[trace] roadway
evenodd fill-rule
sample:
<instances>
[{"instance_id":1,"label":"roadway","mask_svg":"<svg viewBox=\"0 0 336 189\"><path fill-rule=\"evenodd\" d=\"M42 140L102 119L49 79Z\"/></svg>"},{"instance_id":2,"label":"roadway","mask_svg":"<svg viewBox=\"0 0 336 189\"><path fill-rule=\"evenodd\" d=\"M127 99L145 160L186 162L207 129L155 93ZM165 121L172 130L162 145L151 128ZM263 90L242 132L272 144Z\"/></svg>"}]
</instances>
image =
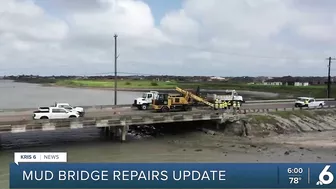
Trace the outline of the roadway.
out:
<instances>
[{"instance_id":1,"label":"roadway","mask_svg":"<svg viewBox=\"0 0 336 189\"><path fill-rule=\"evenodd\" d=\"M154 113L154 112L150 110L142 111L144 110L139 110L135 108L125 107L117 107L119 108L97 109L90 109L86 110L86 113L84 117L90 118L97 117L104 117L111 116L115 115L115 113L122 115L131 115L138 114L140 115L145 114L149 114ZM32 111L20 111L18 112L0 112L0 122L20 121L21 120L32 120L32 115L33 115ZM275 103L259 103L243 104L240 109L264 109L287 108L292 108L293 106L293 102L279 102ZM193 111L198 112L207 111L211 109L206 107L198 108L194 107ZM326 101L326 105L336 105L336 101Z\"/></svg>"}]
</instances>

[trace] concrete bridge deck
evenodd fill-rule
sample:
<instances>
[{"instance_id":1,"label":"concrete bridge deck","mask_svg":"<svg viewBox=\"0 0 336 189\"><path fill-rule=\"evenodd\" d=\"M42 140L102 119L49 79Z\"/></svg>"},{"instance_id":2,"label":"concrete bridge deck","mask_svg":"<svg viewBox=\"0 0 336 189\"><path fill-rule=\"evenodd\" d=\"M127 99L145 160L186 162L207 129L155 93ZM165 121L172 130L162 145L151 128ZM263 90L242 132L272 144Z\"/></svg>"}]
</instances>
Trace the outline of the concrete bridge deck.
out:
<instances>
[{"instance_id":1,"label":"concrete bridge deck","mask_svg":"<svg viewBox=\"0 0 336 189\"><path fill-rule=\"evenodd\" d=\"M86 112L85 117L90 118L113 116L116 113L124 115L132 115L153 114L153 111L150 110L142 111L135 108L131 108L131 105L119 105L115 106L109 105L105 105L101 106L95 106L85 107ZM32 113L35 109L9 109L0 111L0 122L7 121L32 120ZM281 102L257 101L257 103L251 103L243 104L241 108L243 110L258 110L274 109L293 108L293 102ZM192 112L204 111L208 111L212 109L209 107L194 107ZM326 101L326 106L336 106L336 101Z\"/></svg>"},{"instance_id":2,"label":"concrete bridge deck","mask_svg":"<svg viewBox=\"0 0 336 189\"><path fill-rule=\"evenodd\" d=\"M153 114L131 115L118 115L105 117L93 118L68 119L56 120L30 120L12 121L0 122L0 133L18 133L34 131L50 131L64 129L78 129L90 127L94 127L102 129L105 135L112 136L116 136L121 138L121 142L126 140L126 135L129 129L129 126L136 125L148 125L164 123L182 122L203 121L215 121L220 122L224 120L230 119L234 119L238 117L237 115L229 114L217 111L201 111L199 112L181 112L167 113Z\"/></svg>"},{"instance_id":3,"label":"concrete bridge deck","mask_svg":"<svg viewBox=\"0 0 336 189\"><path fill-rule=\"evenodd\" d=\"M187 112L180 112L158 113L152 114L146 113L117 115L101 117L87 117L76 119L46 120L24 120L2 121L0 123L0 133L18 133L34 131L49 131L63 129L79 129L89 127L94 127L102 129L106 135L116 136L120 137L122 141L126 140L126 136L129 126L135 125L139 126L144 125L149 125L166 123L181 122L206 121L211 121L217 124L222 123L229 120L230 121L238 120L242 118L247 114L252 113L282 111L290 111L297 110L297 108L276 108L274 109L244 109L239 112L234 113L230 110L225 111L221 110L203 110ZM321 109L327 109L336 108L336 106L328 106ZM315 110L311 109L303 108L303 111Z\"/></svg>"}]
</instances>

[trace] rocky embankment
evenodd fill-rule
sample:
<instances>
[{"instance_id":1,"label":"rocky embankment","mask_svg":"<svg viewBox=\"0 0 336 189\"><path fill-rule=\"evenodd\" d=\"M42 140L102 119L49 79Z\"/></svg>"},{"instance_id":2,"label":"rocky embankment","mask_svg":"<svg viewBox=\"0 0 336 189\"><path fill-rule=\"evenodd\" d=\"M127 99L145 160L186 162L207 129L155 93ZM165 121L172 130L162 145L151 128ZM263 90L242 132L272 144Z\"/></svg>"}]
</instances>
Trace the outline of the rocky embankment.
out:
<instances>
[{"instance_id":1,"label":"rocky embankment","mask_svg":"<svg viewBox=\"0 0 336 189\"><path fill-rule=\"evenodd\" d=\"M244 119L234 119L221 124L219 128L215 126L202 127L202 132L192 132L171 138L169 138L169 145L175 147L180 150L182 149L185 154L194 154L193 159L200 159L197 161L232 162L334 162L336 157L336 131L335 114L336 110L317 110L314 111L273 112L275 113L247 115Z\"/></svg>"},{"instance_id":2,"label":"rocky embankment","mask_svg":"<svg viewBox=\"0 0 336 189\"><path fill-rule=\"evenodd\" d=\"M221 125L222 131L232 133L235 135L254 136L266 136L270 135L272 136L282 134L289 134L311 132L320 132L325 131L336 130L336 110L298 110L294 111L284 111L265 113L266 114L259 113L248 115L244 118L239 120L235 120L232 122L226 122Z\"/></svg>"}]
</instances>

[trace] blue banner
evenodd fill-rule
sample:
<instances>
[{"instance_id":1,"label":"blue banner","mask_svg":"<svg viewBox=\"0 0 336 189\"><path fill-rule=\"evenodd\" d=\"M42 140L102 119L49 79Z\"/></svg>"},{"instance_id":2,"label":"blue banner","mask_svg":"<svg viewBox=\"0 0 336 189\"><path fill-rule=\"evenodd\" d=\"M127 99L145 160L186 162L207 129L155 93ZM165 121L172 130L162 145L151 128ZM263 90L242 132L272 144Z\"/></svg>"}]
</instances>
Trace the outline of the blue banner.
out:
<instances>
[{"instance_id":1,"label":"blue banner","mask_svg":"<svg viewBox=\"0 0 336 189\"><path fill-rule=\"evenodd\" d=\"M323 164L319 163L303 164L299 163L295 164L273 163L21 163L18 165L13 162L10 166L10 188L336 188L336 179L333 178L336 171L336 164Z\"/></svg>"}]
</instances>

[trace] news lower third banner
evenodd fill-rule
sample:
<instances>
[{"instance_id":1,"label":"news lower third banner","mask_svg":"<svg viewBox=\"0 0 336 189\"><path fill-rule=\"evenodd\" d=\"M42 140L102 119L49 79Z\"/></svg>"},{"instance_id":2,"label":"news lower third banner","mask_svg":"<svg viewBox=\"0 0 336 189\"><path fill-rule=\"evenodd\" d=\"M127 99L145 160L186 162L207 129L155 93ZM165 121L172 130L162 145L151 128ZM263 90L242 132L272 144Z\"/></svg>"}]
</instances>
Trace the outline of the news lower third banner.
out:
<instances>
[{"instance_id":1,"label":"news lower third banner","mask_svg":"<svg viewBox=\"0 0 336 189\"><path fill-rule=\"evenodd\" d=\"M318 163L304 164L262 163L66 163L62 162L54 163L41 163L33 162L17 163L19 162L10 164L10 188L336 188L336 182L334 178L336 171L336 164L322 164Z\"/></svg>"}]
</instances>

